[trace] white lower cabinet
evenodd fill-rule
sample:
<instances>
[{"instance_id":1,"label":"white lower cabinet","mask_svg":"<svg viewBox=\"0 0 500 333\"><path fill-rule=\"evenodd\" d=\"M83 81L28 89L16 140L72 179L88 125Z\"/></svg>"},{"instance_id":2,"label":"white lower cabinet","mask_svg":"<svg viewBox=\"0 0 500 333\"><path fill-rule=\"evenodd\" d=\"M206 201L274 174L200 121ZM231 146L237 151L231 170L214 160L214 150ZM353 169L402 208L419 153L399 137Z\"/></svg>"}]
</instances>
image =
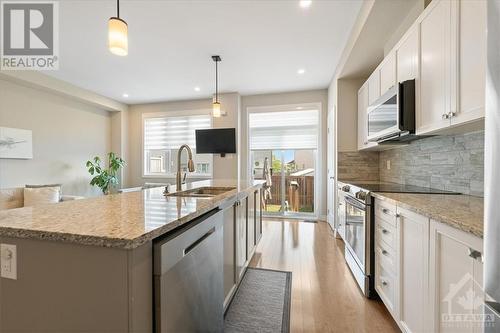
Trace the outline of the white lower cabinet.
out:
<instances>
[{"instance_id":1,"label":"white lower cabinet","mask_svg":"<svg viewBox=\"0 0 500 333\"><path fill-rule=\"evenodd\" d=\"M474 316L481 313L483 299L482 286L483 282L482 273L482 239L438 222L431 220L430 229L430 252L429 297L430 301L429 308L429 331L438 332L483 332Z\"/></svg>"},{"instance_id":2,"label":"white lower cabinet","mask_svg":"<svg viewBox=\"0 0 500 333\"><path fill-rule=\"evenodd\" d=\"M428 253L429 249L428 245L429 219L407 210L398 207L400 239L399 253L400 263L400 326L407 332L425 332L425 315L427 307L427 302L426 291L428 287L427 283L428 269Z\"/></svg>"},{"instance_id":3,"label":"white lower cabinet","mask_svg":"<svg viewBox=\"0 0 500 333\"><path fill-rule=\"evenodd\" d=\"M476 320L482 312L483 295L482 290L483 279L482 274L482 255L483 243L481 238L384 201L376 200L375 205L375 289L398 325L403 332L482 332Z\"/></svg>"}]
</instances>

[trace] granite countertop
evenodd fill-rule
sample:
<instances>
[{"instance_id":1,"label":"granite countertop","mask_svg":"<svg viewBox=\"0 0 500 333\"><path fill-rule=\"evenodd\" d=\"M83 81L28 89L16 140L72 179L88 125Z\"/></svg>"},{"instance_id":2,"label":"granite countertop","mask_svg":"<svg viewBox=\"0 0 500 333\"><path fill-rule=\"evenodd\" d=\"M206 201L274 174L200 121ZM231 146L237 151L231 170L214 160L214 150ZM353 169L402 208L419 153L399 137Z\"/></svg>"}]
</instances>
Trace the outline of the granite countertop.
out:
<instances>
[{"instance_id":1,"label":"granite countertop","mask_svg":"<svg viewBox=\"0 0 500 333\"><path fill-rule=\"evenodd\" d=\"M211 198L178 197L174 196L167 197L163 195L164 187L148 189L141 191L117 194L80 200L0 211L0 237L25 238L75 243L86 245L127 249L133 249L180 226L236 197L243 197L246 193L262 186L265 181L256 181L250 182L230 180L205 180L184 185L183 190L208 186L221 187L234 187L234 189Z\"/></svg>"},{"instance_id":2,"label":"granite countertop","mask_svg":"<svg viewBox=\"0 0 500 333\"><path fill-rule=\"evenodd\" d=\"M437 221L451 226L482 238L484 225L484 214L483 210L484 204L484 199L477 197L466 195L419 194L401 193L375 193L371 196L383 200L387 200L402 207Z\"/></svg>"}]
</instances>

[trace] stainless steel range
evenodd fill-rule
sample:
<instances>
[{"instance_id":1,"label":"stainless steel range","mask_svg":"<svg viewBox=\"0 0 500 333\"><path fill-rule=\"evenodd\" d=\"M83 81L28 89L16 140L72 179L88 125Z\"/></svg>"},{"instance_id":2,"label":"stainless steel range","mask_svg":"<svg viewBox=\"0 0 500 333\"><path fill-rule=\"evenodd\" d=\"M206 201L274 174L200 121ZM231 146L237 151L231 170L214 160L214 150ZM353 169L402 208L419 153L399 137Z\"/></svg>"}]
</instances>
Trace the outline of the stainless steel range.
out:
<instances>
[{"instance_id":1,"label":"stainless steel range","mask_svg":"<svg viewBox=\"0 0 500 333\"><path fill-rule=\"evenodd\" d=\"M368 183L349 183L338 181L338 199L339 197L337 231L343 239L345 243L345 258L348 265L363 293L368 297L372 297L376 295L373 282L374 272L374 252L373 248L374 240L374 200L370 194L372 192L399 193L447 194L459 194L453 192L421 187L391 183L380 183L376 182Z\"/></svg>"}]
</instances>

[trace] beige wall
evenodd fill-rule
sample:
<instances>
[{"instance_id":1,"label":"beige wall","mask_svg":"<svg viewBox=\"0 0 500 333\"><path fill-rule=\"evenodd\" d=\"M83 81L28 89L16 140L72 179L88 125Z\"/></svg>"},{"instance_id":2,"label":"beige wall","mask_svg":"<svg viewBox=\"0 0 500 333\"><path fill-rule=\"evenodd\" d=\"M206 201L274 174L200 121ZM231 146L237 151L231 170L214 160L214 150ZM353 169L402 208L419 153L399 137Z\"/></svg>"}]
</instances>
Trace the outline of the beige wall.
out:
<instances>
[{"instance_id":1,"label":"beige wall","mask_svg":"<svg viewBox=\"0 0 500 333\"><path fill-rule=\"evenodd\" d=\"M357 137L358 91L361 86L366 80L364 79L339 79L336 84L337 93L336 94L337 116L337 146L338 152L350 152L357 151Z\"/></svg>"},{"instance_id":2,"label":"beige wall","mask_svg":"<svg viewBox=\"0 0 500 333\"><path fill-rule=\"evenodd\" d=\"M63 193L88 196L99 194L99 190L89 186L90 176L85 169L85 162L94 155L104 156L111 148L111 121L109 112L94 106L90 106L71 98L55 94L48 91L24 86L4 79L0 79L0 126L33 130L33 159L27 160L0 159L0 188L17 187L32 184L63 183Z\"/></svg>"},{"instance_id":3,"label":"beige wall","mask_svg":"<svg viewBox=\"0 0 500 333\"><path fill-rule=\"evenodd\" d=\"M242 179L247 179L251 176L248 167L248 118L247 107L269 106L308 103L321 103L322 106L320 122L321 128L321 134L319 163L320 165L319 171L321 176L318 182L321 185L319 199L319 207L318 214L323 218L326 214L327 203L326 200L326 184L327 160L326 156L327 152L326 146L327 136L327 119L328 93L327 89L322 89L318 90L304 91L272 94L268 94L245 96L241 96L241 156L240 171Z\"/></svg>"},{"instance_id":4,"label":"beige wall","mask_svg":"<svg viewBox=\"0 0 500 333\"><path fill-rule=\"evenodd\" d=\"M128 124L128 139L126 144L128 147L128 154L127 175L125 185L129 187L138 186L142 185L146 182L175 183L175 178L142 177L142 115L146 113L179 112L186 114L193 110L205 110L209 111L211 108L212 99L202 99L198 100L178 101L133 105L129 107L127 120ZM240 104L240 96L236 93L228 93L220 95L221 110L227 112L227 116L212 119L214 128L238 128ZM229 154L222 158L218 155L214 155L214 170L213 177L219 179L238 179L238 155ZM200 179L188 175L188 182ZM236 151L239 152L238 146Z\"/></svg>"}]
</instances>

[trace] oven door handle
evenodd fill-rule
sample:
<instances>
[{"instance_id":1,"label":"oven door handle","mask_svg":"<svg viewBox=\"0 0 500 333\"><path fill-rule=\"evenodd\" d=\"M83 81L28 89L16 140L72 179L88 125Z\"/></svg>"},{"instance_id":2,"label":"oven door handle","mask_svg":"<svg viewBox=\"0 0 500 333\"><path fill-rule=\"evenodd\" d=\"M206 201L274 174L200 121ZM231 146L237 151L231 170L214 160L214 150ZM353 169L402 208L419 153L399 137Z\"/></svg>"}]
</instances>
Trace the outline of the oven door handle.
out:
<instances>
[{"instance_id":1,"label":"oven door handle","mask_svg":"<svg viewBox=\"0 0 500 333\"><path fill-rule=\"evenodd\" d=\"M357 200L347 196L345 196L344 199L346 202L347 203L355 207L364 211L365 209L366 211L366 205L358 201Z\"/></svg>"}]
</instances>

